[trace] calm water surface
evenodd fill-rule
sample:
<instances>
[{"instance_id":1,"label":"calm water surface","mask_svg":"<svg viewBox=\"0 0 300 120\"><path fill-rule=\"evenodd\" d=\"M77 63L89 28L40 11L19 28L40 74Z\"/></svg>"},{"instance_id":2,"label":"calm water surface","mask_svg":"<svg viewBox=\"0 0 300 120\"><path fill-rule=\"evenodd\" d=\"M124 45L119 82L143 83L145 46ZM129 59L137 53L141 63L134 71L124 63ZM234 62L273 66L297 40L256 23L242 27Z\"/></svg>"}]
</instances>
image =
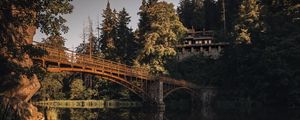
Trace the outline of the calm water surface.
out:
<instances>
[{"instance_id":1,"label":"calm water surface","mask_svg":"<svg viewBox=\"0 0 300 120\"><path fill-rule=\"evenodd\" d=\"M300 110L267 109L264 110L262 109L250 111L236 110L215 110L208 108L197 109L189 110L167 110L164 112L155 112L139 108L113 109L72 109L43 108L40 108L44 113L48 120L300 120Z\"/></svg>"}]
</instances>

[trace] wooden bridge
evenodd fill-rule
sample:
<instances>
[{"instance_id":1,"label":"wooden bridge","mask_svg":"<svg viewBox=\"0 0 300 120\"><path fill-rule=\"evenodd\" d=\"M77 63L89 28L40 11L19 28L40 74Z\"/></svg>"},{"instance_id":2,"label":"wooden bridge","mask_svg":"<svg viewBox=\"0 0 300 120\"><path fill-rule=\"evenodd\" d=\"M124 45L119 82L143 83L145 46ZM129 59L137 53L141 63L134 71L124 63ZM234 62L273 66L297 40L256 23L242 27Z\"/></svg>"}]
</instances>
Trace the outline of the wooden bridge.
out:
<instances>
[{"instance_id":1,"label":"wooden bridge","mask_svg":"<svg viewBox=\"0 0 300 120\"><path fill-rule=\"evenodd\" d=\"M125 87L142 98L144 101L148 101L154 104L159 105L164 105L163 99L175 91L180 90L185 90L193 95L197 95L202 91L209 88L202 88L192 83L188 82L184 80L176 80L168 77L155 75L151 74L145 69L136 67L128 66L127 65L93 56L82 54L80 54L70 50L64 50L56 48L51 46L47 46L43 44L35 42L35 47L39 47L47 51L48 54L42 57L34 58L34 62L41 64L43 67L47 68L47 72L80 72L93 74L102 79L108 80L115 83L119 84Z\"/></svg>"}]
</instances>

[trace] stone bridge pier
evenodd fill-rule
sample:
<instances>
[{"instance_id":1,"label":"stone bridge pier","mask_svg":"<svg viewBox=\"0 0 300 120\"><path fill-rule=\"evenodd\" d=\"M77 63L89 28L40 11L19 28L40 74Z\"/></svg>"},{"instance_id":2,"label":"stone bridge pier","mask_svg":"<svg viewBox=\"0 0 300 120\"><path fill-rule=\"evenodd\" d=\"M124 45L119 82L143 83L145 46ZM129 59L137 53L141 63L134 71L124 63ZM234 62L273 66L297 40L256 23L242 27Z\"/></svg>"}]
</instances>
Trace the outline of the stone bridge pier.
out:
<instances>
[{"instance_id":1,"label":"stone bridge pier","mask_svg":"<svg viewBox=\"0 0 300 120\"><path fill-rule=\"evenodd\" d=\"M204 88L199 91L200 92L201 106L204 107L211 106L213 103L214 98L216 95L216 89L212 88Z\"/></svg>"},{"instance_id":2,"label":"stone bridge pier","mask_svg":"<svg viewBox=\"0 0 300 120\"><path fill-rule=\"evenodd\" d=\"M164 87L168 87L165 85L164 86L164 82L159 80L155 80L150 83L146 84L144 88L147 95L146 100L146 104L150 106L150 107L160 111L165 111L164 94ZM190 91L190 92L192 96L192 103L195 104L195 108L196 106L203 107L209 107L213 104L214 98L216 95L216 89L212 87L203 87L203 88L192 90L194 91ZM166 88L165 88L166 90L168 89Z\"/></svg>"},{"instance_id":3,"label":"stone bridge pier","mask_svg":"<svg viewBox=\"0 0 300 120\"><path fill-rule=\"evenodd\" d=\"M148 96L149 97L147 102L150 103L151 107L157 108L160 111L164 111L165 109L165 105L163 100L164 98L163 86L163 82L159 80L156 80L151 83L147 85L148 86L144 88L146 89L145 91L147 92Z\"/></svg>"}]
</instances>

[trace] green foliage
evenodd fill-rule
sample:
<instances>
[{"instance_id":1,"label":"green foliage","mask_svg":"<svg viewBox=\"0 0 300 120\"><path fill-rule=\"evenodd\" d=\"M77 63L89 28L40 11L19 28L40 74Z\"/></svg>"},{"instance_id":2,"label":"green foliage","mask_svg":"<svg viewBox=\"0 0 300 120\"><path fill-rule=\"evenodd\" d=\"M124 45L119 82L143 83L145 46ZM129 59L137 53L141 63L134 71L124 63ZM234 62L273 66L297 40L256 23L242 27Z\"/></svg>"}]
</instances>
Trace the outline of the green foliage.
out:
<instances>
[{"instance_id":1,"label":"green foliage","mask_svg":"<svg viewBox=\"0 0 300 120\"><path fill-rule=\"evenodd\" d=\"M38 92L37 95L39 99L44 100L60 100L65 99L65 93L63 93L63 79L65 75L64 73L47 73L44 78L41 82L41 88Z\"/></svg>"},{"instance_id":2,"label":"green foliage","mask_svg":"<svg viewBox=\"0 0 300 120\"><path fill-rule=\"evenodd\" d=\"M217 81L211 76L214 76L216 71L219 69L214 66L216 64L216 60L209 57L206 57L200 54L201 55L196 55L189 58L185 59L182 61L173 60L168 62L167 68L171 76L177 79L180 79L187 80L196 84L198 84L204 86L212 86L216 85L218 81Z\"/></svg>"},{"instance_id":3,"label":"green foliage","mask_svg":"<svg viewBox=\"0 0 300 120\"><path fill-rule=\"evenodd\" d=\"M44 45L54 47L58 49L65 49L65 43L66 39L64 37L57 35L51 35L53 36L49 36L47 39L43 39L42 41L42 45L43 43Z\"/></svg>"},{"instance_id":4,"label":"green foliage","mask_svg":"<svg viewBox=\"0 0 300 120\"><path fill-rule=\"evenodd\" d=\"M185 26L190 29L193 28L197 29L201 29L205 27L204 12L204 7L203 0L181 0L180 2L180 6L179 6L177 11L181 21L184 25Z\"/></svg>"},{"instance_id":5,"label":"green foliage","mask_svg":"<svg viewBox=\"0 0 300 120\"><path fill-rule=\"evenodd\" d=\"M251 43L251 40L252 38L250 33L256 32L260 32L262 31L261 26L262 26L262 22L260 20L259 21L261 8L257 1L258 0L244 0L240 6L239 18L237 23L239 23L235 26L236 34L237 34L236 38L238 43ZM261 31L258 30L261 29Z\"/></svg>"},{"instance_id":6,"label":"green foliage","mask_svg":"<svg viewBox=\"0 0 300 120\"><path fill-rule=\"evenodd\" d=\"M70 93L70 99L80 99L84 98L85 93L85 89L86 89L84 85L83 86L83 81L80 79L76 79L71 83L70 88L71 88Z\"/></svg>"},{"instance_id":7,"label":"green foliage","mask_svg":"<svg viewBox=\"0 0 300 120\"><path fill-rule=\"evenodd\" d=\"M300 27L299 14L300 8L298 3L292 0L285 0L281 1L275 0L244 0L240 1L230 0L226 0L226 13L227 21L226 25L230 34L229 33L228 41L238 41L224 49L223 55L218 60L210 60L200 56L196 56L181 62L176 62L170 65L170 74L180 79L197 80L198 83L204 85L214 85L220 89L218 99L241 101L251 105L276 106L294 106L299 105L300 92L299 85L300 65L298 61L300 61L300 48L299 35Z\"/></svg>"},{"instance_id":8,"label":"green foliage","mask_svg":"<svg viewBox=\"0 0 300 120\"><path fill-rule=\"evenodd\" d=\"M185 33L186 29L179 20L178 16L175 13L174 6L165 2L158 2L158 3L151 5L146 8L146 14L148 19L150 20L146 23L151 25L150 26L149 31L144 31L143 38L145 38L143 42L143 49L141 50L139 55L137 59L139 66L144 66L149 69L154 73L162 73L166 72L165 68L164 67L165 64L167 59L168 59L176 54L174 47L175 44L181 36Z\"/></svg>"},{"instance_id":9,"label":"green foliage","mask_svg":"<svg viewBox=\"0 0 300 120\"><path fill-rule=\"evenodd\" d=\"M42 30L40 31L47 34L59 34L60 30L61 31L66 33L68 28L63 24L67 21L61 16L64 14L68 14L72 12L73 6L69 2L73 0L54 0L50 1L38 0L31 1L23 0L14 1L8 0L2 0L0 3L1 6L3 6L1 13L1 15L5 15L5 17L1 17L1 20L5 20L7 23L4 24L11 24L9 23L19 26L34 25ZM11 10L22 10L22 15L14 16L10 16L13 14L9 14L13 11Z\"/></svg>"},{"instance_id":10,"label":"green foliage","mask_svg":"<svg viewBox=\"0 0 300 120\"><path fill-rule=\"evenodd\" d=\"M234 24L235 26L236 22L235 22L239 17L239 13L240 9L239 5L240 6L243 0L218 0L218 6L220 13L219 12L220 19L222 23L222 27L219 28L222 30L227 29L224 31L228 32L225 34L230 36L229 37L235 32ZM224 29L223 22L225 22L225 27ZM224 9L223 6L223 1L224 3ZM225 20L224 18L225 16ZM227 37L226 35L225 37ZM230 42L232 42L231 40Z\"/></svg>"},{"instance_id":11,"label":"green foliage","mask_svg":"<svg viewBox=\"0 0 300 120\"><path fill-rule=\"evenodd\" d=\"M96 119L97 117L97 112L96 112L91 109L71 109L70 112L70 120L87 120Z\"/></svg>"},{"instance_id":12,"label":"green foliage","mask_svg":"<svg viewBox=\"0 0 300 120\"><path fill-rule=\"evenodd\" d=\"M88 88L85 90L84 97L86 99L91 99L97 96L98 95L98 91L94 89Z\"/></svg>"},{"instance_id":13,"label":"green foliage","mask_svg":"<svg viewBox=\"0 0 300 120\"><path fill-rule=\"evenodd\" d=\"M99 45L101 51L104 55L104 57L111 60L115 60L116 56L117 58L116 52L117 54L116 50L117 36L116 38L117 31L116 27L117 23L117 15L116 10L112 10L110 7L110 3L108 1L106 9L104 10L103 11L102 17L104 18L101 25L102 25L101 32L101 39Z\"/></svg>"},{"instance_id":14,"label":"green foliage","mask_svg":"<svg viewBox=\"0 0 300 120\"><path fill-rule=\"evenodd\" d=\"M70 86L71 90L70 88L70 99L82 100L83 99L91 99L97 96L98 95L98 91L94 89L88 88L85 87L83 82L84 81L80 79L77 79L73 80L73 81Z\"/></svg>"},{"instance_id":15,"label":"green foliage","mask_svg":"<svg viewBox=\"0 0 300 120\"><path fill-rule=\"evenodd\" d=\"M73 7L70 3L71 0L54 0L50 1L38 0L34 0L30 1L26 0L2 0L0 3L1 8L0 13L0 54L0 67L1 65L0 71L6 71L0 73L0 80L1 82L0 87L4 89L10 89L18 85L20 75L27 75L30 77L35 74L40 74L43 70L37 65L32 65L28 64L32 57L44 55L46 52L35 48L30 45L34 34L36 29L38 28L44 33L48 35L58 35L62 32L67 32L67 27L63 24L67 21L62 17L63 14L67 14L71 12ZM25 67L24 64L27 64Z\"/></svg>"},{"instance_id":16,"label":"green foliage","mask_svg":"<svg viewBox=\"0 0 300 120\"><path fill-rule=\"evenodd\" d=\"M179 16L180 20L184 25L186 27L190 29L193 28L197 30L200 30L204 28L209 30L216 29L219 21L218 18L218 13L217 2L213 0L181 0L180 3L179 8L178 6L177 12Z\"/></svg>"},{"instance_id":17,"label":"green foliage","mask_svg":"<svg viewBox=\"0 0 300 120\"><path fill-rule=\"evenodd\" d=\"M135 58L137 53L136 52L138 48L137 47L137 41L135 41L134 35L131 28L128 28L128 25L130 21L130 19L129 15L125 9L124 7L118 14L118 19L117 28L117 38L116 49L118 58L117 58L119 62L132 65L132 63Z\"/></svg>"}]
</instances>

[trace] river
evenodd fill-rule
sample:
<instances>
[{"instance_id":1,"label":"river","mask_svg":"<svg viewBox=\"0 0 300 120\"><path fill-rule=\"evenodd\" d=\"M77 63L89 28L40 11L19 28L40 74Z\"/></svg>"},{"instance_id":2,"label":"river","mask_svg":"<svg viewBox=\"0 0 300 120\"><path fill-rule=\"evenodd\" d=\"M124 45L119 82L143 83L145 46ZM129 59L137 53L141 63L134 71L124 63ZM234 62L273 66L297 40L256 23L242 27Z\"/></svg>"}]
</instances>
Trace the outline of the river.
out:
<instances>
[{"instance_id":1,"label":"river","mask_svg":"<svg viewBox=\"0 0 300 120\"><path fill-rule=\"evenodd\" d=\"M226 109L218 110L210 108L190 109L169 109L167 108L165 112L160 112L153 110L149 110L145 108L141 107L111 108L66 108L38 107L45 115L48 120L300 120L300 110L266 109L258 109L249 111L249 110L236 110L230 109L232 110Z\"/></svg>"}]
</instances>

